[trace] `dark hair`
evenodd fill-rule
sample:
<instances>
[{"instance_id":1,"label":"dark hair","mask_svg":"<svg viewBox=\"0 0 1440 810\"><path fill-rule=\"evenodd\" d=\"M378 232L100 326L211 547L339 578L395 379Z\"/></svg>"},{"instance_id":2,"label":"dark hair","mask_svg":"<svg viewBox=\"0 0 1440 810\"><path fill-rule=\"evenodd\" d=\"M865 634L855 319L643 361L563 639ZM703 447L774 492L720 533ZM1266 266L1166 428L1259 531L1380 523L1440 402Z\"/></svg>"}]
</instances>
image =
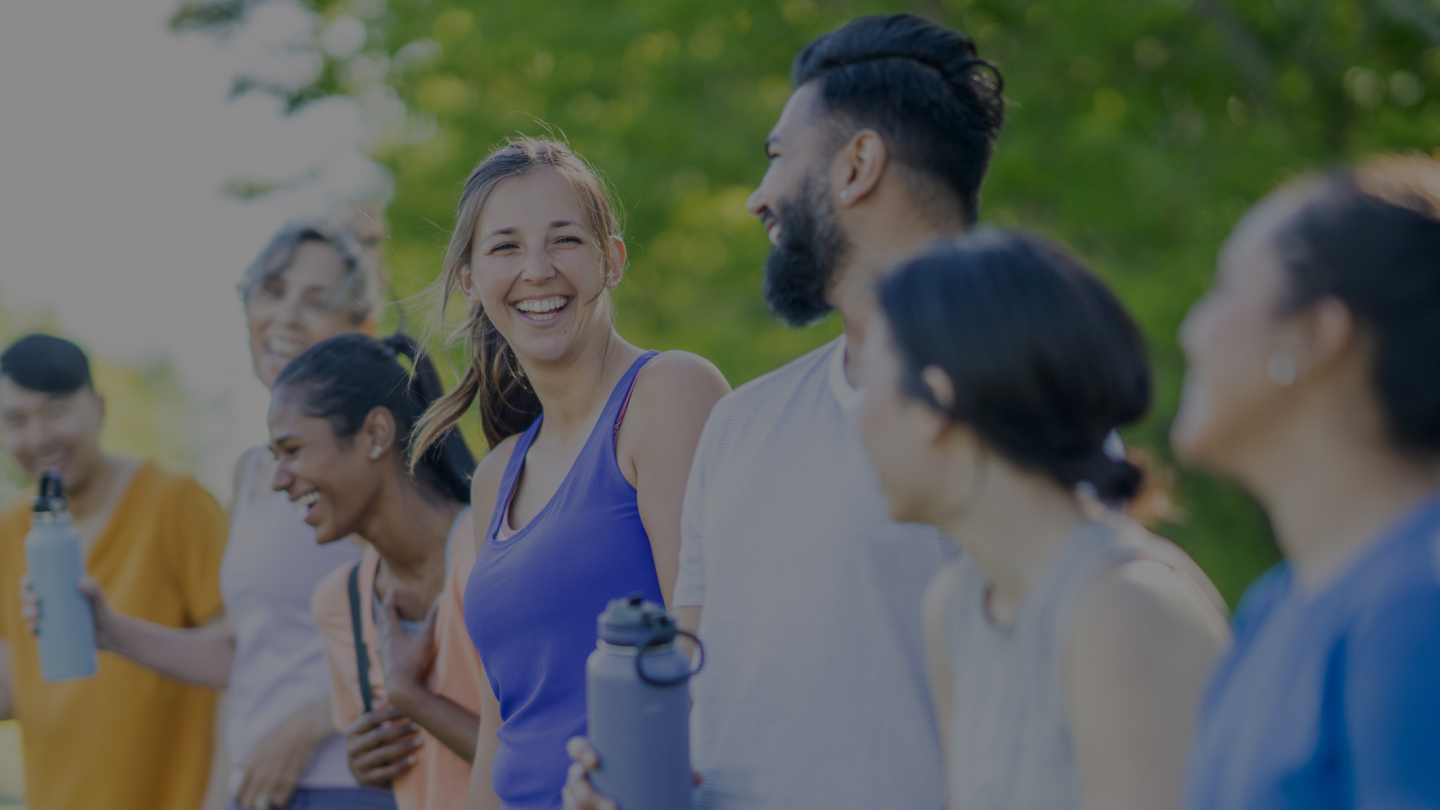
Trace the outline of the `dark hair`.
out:
<instances>
[{"instance_id":1,"label":"dark hair","mask_svg":"<svg viewBox=\"0 0 1440 810\"><path fill-rule=\"evenodd\" d=\"M335 293L334 307L348 306L352 323L360 324L381 308L384 279L379 259L379 245L383 238L383 229L373 217L356 212L347 223L322 219L299 219L288 222L277 231L245 272L237 285L242 304L246 304L263 283L281 274L289 267L299 246L306 242L316 242L330 246L345 264L346 271L341 284Z\"/></svg>"},{"instance_id":2,"label":"dark hair","mask_svg":"<svg viewBox=\"0 0 1440 810\"><path fill-rule=\"evenodd\" d=\"M1373 340L1372 381L1385 414L1390 441L1403 450L1428 456L1440 454L1440 163L1424 157L1384 157L1318 180L1318 192L1280 226L1274 244L1287 270L1292 296L1285 308L1294 312L1326 296L1340 299L1352 311L1358 326Z\"/></svg>"},{"instance_id":3,"label":"dark hair","mask_svg":"<svg viewBox=\"0 0 1440 810\"><path fill-rule=\"evenodd\" d=\"M1120 302L1080 262L1046 240L1026 234L988 229L945 244L908 262L880 285L880 300L903 364L906 392L928 402L948 418L969 425L992 448L1020 466L1042 471L1067 487L1087 480L1104 500L1127 500L1137 493L1142 476L1138 467L1107 454L1103 445L1109 432L1142 416L1151 402L1152 386L1141 333ZM954 384L955 400L947 407L935 401L920 374L929 365L941 368Z\"/></svg>"},{"instance_id":4,"label":"dark hair","mask_svg":"<svg viewBox=\"0 0 1440 810\"><path fill-rule=\"evenodd\" d=\"M878 131L896 159L933 190L952 193L967 225L976 222L979 193L1004 116L1003 79L997 66L977 56L974 44L966 35L908 14L860 17L810 43L793 61L791 76L795 88L817 80L825 110L841 118L853 129L869 127Z\"/></svg>"},{"instance_id":5,"label":"dark hair","mask_svg":"<svg viewBox=\"0 0 1440 810\"><path fill-rule=\"evenodd\" d=\"M276 380L275 392L287 387L302 393L304 413L330 421L337 436L350 438L360 430L368 414L377 407L387 408L394 417L397 429L396 446L419 480L449 499L469 503L470 481L476 462L457 430L451 428L412 465L410 440L415 427L427 407L444 393L442 383L432 363L414 339L401 333L381 340L361 334L344 334L316 343L287 365ZM410 358L414 375L398 363L398 354Z\"/></svg>"},{"instance_id":6,"label":"dark hair","mask_svg":"<svg viewBox=\"0 0 1440 810\"><path fill-rule=\"evenodd\" d=\"M88 358L78 345L65 339L43 334L31 334L16 340L0 356L0 375L8 377L18 386L36 392L61 395L69 394L84 388L93 388Z\"/></svg>"}]
</instances>

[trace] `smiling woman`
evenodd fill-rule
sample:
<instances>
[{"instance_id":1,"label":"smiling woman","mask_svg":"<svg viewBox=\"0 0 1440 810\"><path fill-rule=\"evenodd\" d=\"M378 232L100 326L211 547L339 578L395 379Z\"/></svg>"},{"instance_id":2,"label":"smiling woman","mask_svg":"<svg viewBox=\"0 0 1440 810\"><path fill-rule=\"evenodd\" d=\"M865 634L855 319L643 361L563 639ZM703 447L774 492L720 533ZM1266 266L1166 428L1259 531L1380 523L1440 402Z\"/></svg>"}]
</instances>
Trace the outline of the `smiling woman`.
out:
<instances>
[{"instance_id":1,"label":"smiling woman","mask_svg":"<svg viewBox=\"0 0 1440 810\"><path fill-rule=\"evenodd\" d=\"M694 449L711 408L729 386L710 362L687 353L644 351L626 342L615 330L611 294L624 275L627 254L613 206L598 175L562 142L520 138L495 150L478 165L465 184L443 270L433 290L442 316L444 303L457 289L471 305L459 336L468 339L471 362L458 388L432 406L417 431L416 448L426 448L476 402L491 451L476 471L470 502L476 506L476 563L465 590L465 620L488 675L470 792L471 808L558 809L567 766L566 740L585 731L584 664L596 641L596 619L609 600L639 591L652 601L669 600L678 567L681 500Z\"/></svg>"}]
</instances>

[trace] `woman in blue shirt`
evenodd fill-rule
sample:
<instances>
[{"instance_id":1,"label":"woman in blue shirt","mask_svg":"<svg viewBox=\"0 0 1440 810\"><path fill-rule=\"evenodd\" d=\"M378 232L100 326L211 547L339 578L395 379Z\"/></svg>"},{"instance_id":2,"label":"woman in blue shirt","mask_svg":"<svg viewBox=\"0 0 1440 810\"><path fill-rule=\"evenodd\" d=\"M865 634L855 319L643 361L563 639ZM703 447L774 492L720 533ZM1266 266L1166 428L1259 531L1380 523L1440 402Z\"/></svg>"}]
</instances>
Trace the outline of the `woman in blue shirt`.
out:
<instances>
[{"instance_id":1,"label":"woman in blue shirt","mask_svg":"<svg viewBox=\"0 0 1440 810\"><path fill-rule=\"evenodd\" d=\"M1181 457L1249 489L1269 515L1285 561L1252 586L1237 611L1235 647L1217 668L1201 709L1185 792L1191 808L1440 808L1440 163L1417 157L1378 159L1344 173L1301 180L1271 195L1248 213L1221 251L1215 288L1193 308L1180 333L1190 369L1171 439Z\"/></svg>"}]
</instances>

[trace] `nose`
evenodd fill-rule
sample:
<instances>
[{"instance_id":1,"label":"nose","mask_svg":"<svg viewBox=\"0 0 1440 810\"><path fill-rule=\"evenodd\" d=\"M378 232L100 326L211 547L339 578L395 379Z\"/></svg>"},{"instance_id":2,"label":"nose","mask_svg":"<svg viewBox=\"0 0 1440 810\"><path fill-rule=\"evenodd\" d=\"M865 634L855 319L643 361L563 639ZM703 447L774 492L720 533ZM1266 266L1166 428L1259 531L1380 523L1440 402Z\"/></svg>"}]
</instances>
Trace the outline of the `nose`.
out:
<instances>
[{"instance_id":1,"label":"nose","mask_svg":"<svg viewBox=\"0 0 1440 810\"><path fill-rule=\"evenodd\" d=\"M525 257L521 277L526 282L537 285L541 285L555 275L552 259L548 250L528 250Z\"/></svg>"},{"instance_id":2,"label":"nose","mask_svg":"<svg viewBox=\"0 0 1440 810\"><path fill-rule=\"evenodd\" d=\"M757 219L763 220L768 207L764 202L763 189L763 180L761 185L757 187L747 199L746 204L746 210L753 217Z\"/></svg>"},{"instance_id":3,"label":"nose","mask_svg":"<svg viewBox=\"0 0 1440 810\"><path fill-rule=\"evenodd\" d=\"M275 473L272 481L272 490L277 492L287 490L294 484L295 480L294 476L289 472L285 463L282 459L277 465Z\"/></svg>"}]
</instances>

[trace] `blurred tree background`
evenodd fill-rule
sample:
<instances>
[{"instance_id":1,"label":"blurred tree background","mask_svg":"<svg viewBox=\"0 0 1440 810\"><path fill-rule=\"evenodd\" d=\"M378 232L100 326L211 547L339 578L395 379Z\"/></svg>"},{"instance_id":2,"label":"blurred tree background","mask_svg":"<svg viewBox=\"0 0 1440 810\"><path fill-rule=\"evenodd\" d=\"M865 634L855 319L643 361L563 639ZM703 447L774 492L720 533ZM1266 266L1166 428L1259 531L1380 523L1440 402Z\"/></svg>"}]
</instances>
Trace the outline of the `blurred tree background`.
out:
<instances>
[{"instance_id":1,"label":"blurred tree background","mask_svg":"<svg viewBox=\"0 0 1440 810\"><path fill-rule=\"evenodd\" d=\"M839 333L835 318L812 330L788 331L770 318L759 296L760 268L769 244L742 204L764 170L762 141L789 93L789 62L807 41L857 15L905 10L966 31L1003 70L1011 106L984 195L982 220L1036 230L1065 242L1091 261L1137 315L1149 337L1160 389L1152 415L1124 435L1166 467L1171 463L1165 439L1184 369L1174 337L1186 309L1207 286L1216 249L1245 207L1289 176L1381 150L1431 150L1440 140L1440 73L1440 0L832 0L552 0L542 3L445 3L438 0L300 0L314 15L313 36L297 45L307 70L235 77L233 93L270 92L291 110L336 94L355 98L367 124L370 152L394 173L388 260L399 297L418 292L438 270L460 185L488 148L510 134L560 133L607 175L624 204L633 265L617 295L621 331L639 346L688 349L713 359L736 386L782 364ZM1194 554L1231 601L1277 556L1262 517L1245 496L1205 477L1182 471L1175 483L1183 518L1160 529ZM189 0L173 16L174 29L223 35L260 12L261 0Z\"/></svg>"}]
</instances>

